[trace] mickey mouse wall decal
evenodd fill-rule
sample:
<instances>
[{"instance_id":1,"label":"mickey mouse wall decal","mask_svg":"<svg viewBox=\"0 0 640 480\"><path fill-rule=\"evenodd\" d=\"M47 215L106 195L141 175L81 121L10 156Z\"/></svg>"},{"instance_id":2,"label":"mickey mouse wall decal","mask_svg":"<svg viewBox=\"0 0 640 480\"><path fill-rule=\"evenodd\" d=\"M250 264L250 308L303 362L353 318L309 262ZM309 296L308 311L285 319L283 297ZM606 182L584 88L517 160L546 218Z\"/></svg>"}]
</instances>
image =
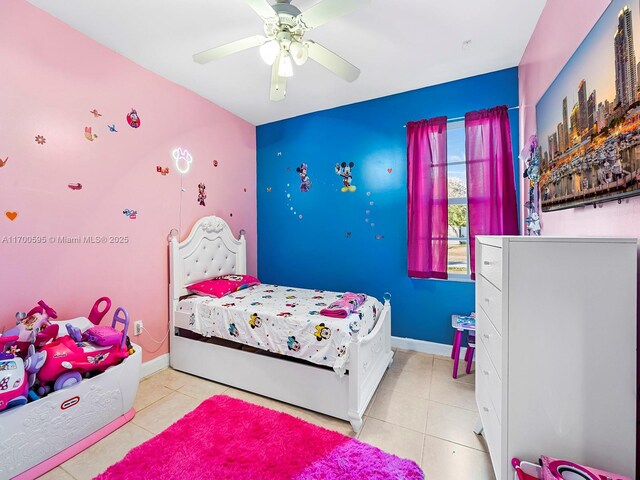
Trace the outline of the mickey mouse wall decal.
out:
<instances>
[{"instance_id":1,"label":"mickey mouse wall decal","mask_svg":"<svg viewBox=\"0 0 640 480\"><path fill-rule=\"evenodd\" d=\"M351 161L348 165L345 161L340 164L335 164L335 173L342 177L343 183L342 192L352 192L356 191L356 186L352 184L352 170L355 164Z\"/></svg>"}]
</instances>

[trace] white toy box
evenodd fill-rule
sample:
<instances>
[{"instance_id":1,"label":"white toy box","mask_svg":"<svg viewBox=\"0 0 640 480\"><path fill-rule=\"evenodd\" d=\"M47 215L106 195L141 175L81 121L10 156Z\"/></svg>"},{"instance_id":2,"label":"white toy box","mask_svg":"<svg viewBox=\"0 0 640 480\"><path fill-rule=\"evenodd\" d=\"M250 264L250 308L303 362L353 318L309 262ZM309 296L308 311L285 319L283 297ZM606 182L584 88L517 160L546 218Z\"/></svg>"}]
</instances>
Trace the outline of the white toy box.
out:
<instances>
[{"instance_id":1,"label":"white toy box","mask_svg":"<svg viewBox=\"0 0 640 480\"><path fill-rule=\"evenodd\" d=\"M121 363L92 378L86 379L71 387L53 392L41 399L0 413L0 480L14 478L22 480L35 478L54 468L131 420L135 414L133 406L139 384L142 353L141 347L133 345L135 352Z\"/></svg>"}]
</instances>

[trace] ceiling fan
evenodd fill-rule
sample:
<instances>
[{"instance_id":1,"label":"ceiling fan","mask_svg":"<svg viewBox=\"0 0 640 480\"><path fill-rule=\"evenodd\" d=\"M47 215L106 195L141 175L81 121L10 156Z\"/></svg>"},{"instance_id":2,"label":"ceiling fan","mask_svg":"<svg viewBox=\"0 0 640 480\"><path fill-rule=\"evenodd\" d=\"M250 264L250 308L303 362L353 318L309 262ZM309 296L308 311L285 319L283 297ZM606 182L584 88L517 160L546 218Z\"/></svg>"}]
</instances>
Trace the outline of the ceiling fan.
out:
<instances>
[{"instance_id":1,"label":"ceiling fan","mask_svg":"<svg viewBox=\"0 0 640 480\"><path fill-rule=\"evenodd\" d=\"M349 82L355 81L361 73L359 69L325 47L311 40L304 40L305 33L335 18L346 14L370 2L370 0L324 0L303 12L291 4L291 0L278 0L274 6L263 0L244 0L264 21L264 35L257 35L203 51L192 56L195 62L202 64L254 47L260 47L260 54L265 63L272 66L270 97L272 101L284 100L286 93L286 79L293 75L293 62L300 67L310 58L314 60L338 76Z\"/></svg>"}]
</instances>

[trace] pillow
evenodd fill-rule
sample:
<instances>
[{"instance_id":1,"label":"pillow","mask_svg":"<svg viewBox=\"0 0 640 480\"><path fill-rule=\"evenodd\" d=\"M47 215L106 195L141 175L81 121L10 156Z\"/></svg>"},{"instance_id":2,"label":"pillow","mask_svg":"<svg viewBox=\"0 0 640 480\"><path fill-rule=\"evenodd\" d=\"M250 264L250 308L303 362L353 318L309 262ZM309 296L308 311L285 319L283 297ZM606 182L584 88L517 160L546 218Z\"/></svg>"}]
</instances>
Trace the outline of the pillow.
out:
<instances>
[{"instance_id":1,"label":"pillow","mask_svg":"<svg viewBox=\"0 0 640 480\"><path fill-rule=\"evenodd\" d=\"M256 285L260 284L259 280L253 276L230 274L214 278L215 279L206 280L187 286L187 290L199 295L209 296L213 296L220 298L228 294Z\"/></svg>"}]
</instances>

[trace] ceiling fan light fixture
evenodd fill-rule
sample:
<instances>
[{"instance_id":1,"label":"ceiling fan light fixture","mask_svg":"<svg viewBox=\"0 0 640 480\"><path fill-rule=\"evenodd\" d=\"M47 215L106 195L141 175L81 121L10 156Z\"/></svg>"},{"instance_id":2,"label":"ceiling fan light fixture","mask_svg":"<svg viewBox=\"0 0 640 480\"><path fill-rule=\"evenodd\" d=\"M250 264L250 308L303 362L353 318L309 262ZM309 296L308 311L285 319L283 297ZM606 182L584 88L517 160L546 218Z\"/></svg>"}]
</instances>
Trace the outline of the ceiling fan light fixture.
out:
<instances>
[{"instance_id":1,"label":"ceiling fan light fixture","mask_svg":"<svg viewBox=\"0 0 640 480\"><path fill-rule=\"evenodd\" d=\"M280 44L275 40L270 40L263 44L259 49L262 60L268 65L272 66L278 56L280 52Z\"/></svg>"},{"instance_id":2,"label":"ceiling fan light fixture","mask_svg":"<svg viewBox=\"0 0 640 480\"><path fill-rule=\"evenodd\" d=\"M289 48L290 53L296 65L301 66L305 64L308 59L308 49L306 45L300 42L296 41L292 41Z\"/></svg>"},{"instance_id":3,"label":"ceiling fan light fixture","mask_svg":"<svg viewBox=\"0 0 640 480\"><path fill-rule=\"evenodd\" d=\"M291 56L287 51L282 51L280 55L279 62L279 75L283 77L293 77L293 69L291 60Z\"/></svg>"}]
</instances>

